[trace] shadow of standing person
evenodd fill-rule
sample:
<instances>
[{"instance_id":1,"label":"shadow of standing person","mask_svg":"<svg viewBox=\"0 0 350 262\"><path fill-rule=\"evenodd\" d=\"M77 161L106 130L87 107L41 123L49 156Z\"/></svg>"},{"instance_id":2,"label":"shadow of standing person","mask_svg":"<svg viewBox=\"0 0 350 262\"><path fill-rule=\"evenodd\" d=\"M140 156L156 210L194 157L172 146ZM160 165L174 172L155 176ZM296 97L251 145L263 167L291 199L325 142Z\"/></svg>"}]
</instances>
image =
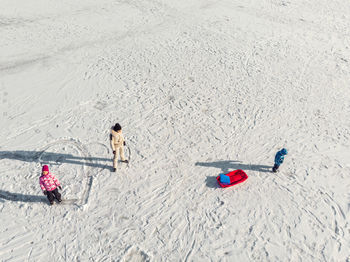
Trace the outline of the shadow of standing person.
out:
<instances>
[{"instance_id":1,"label":"shadow of standing person","mask_svg":"<svg viewBox=\"0 0 350 262\"><path fill-rule=\"evenodd\" d=\"M12 193L7 191L1 190L0 191L0 199L3 199L16 202L39 203L47 203L47 200L45 196L29 195L22 194L18 193Z\"/></svg>"},{"instance_id":2,"label":"shadow of standing person","mask_svg":"<svg viewBox=\"0 0 350 262\"><path fill-rule=\"evenodd\" d=\"M225 173L225 174L231 171L238 169L255 171L262 172L271 172L271 166L264 165L244 164L240 161L232 160L218 160L220 161L206 162L196 162L195 164L196 166L213 167L221 169L221 173Z\"/></svg>"},{"instance_id":3,"label":"shadow of standing person","mask_svg":"<svg viewBox=\"0 0 350 262\"><path fill-rule=\"evenodd\" d=\"M108 162L112 161L108 158L87 157L75 156L71 154L66 154L50 152L42 151L24 151L20 150L16 151L0 151L0 160L5 159L9 159L18 160L26 162L38 162L38 161L46 163L50 165L57 165L61 163L73 164L93 167L105 169L105 168L109 169L108 168L107 164L101 164L96 161L108 161Z\"/></svg>"}]
</instances>

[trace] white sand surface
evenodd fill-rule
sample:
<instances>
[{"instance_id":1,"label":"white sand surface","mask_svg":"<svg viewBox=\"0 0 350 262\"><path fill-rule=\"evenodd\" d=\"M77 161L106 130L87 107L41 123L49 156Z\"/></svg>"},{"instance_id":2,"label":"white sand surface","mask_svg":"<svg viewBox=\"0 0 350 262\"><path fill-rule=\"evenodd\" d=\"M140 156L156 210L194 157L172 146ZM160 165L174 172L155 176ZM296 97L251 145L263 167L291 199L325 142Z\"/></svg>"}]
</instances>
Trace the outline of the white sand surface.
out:
<instances>
[{"instance_id":1,"label":"white sand surface","mask_svg":"<svg viewBox=\"0 0 350 262\"><path fill-rule=\"evenodd\" d=\"M245 1L171 0L0 0L0 261L328 261L350 262L350 2L338 0L251 0ZM130 166L120 163L116 173L111 173L112 153L109 144L109 130L116 121L122 125L127 141ZM47 164L63 185L64 204L50 207L38 184L42 164ZM216 175L236 169L243 169L249 177L245 182L230 188L222 189L216 184ZM290 151L277 174L270 172L275 152L285 146Z\"/></svg>"}]
</instances>

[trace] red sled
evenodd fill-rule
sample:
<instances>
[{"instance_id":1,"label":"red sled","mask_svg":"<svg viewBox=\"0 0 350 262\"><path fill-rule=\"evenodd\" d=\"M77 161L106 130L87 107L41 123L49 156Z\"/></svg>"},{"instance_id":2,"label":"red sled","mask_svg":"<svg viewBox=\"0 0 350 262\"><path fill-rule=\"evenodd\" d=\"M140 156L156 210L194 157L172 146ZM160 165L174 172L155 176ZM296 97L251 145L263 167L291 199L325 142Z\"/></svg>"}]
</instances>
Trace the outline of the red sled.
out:
<instances>
[{"instance_id":1,"label":"red sled","mask_svg":"<svg viewBox=\"0 0 350 262\"><path fill-rule=\"evenodd\" d=\"M229 177L229 183L222 183L220 180L220 174L217 178L217 181L220 186L223 187L230 187L237 184L244 182L248 177L246 173L243 170L239 169L228 173L229 174L225 174L225 176Z\"/></svg>"}]
</instances>

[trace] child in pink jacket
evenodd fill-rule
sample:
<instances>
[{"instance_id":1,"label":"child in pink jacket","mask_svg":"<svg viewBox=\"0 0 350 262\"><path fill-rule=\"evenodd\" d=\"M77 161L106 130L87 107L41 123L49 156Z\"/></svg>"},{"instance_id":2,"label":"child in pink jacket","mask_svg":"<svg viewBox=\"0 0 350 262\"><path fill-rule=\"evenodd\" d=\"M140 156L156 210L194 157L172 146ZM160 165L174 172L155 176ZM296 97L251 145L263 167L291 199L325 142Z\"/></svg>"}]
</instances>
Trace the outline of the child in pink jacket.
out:
<instances>
[{"instance_id":1,"label":"child in pink jacket","mask_svg":"<svg viewBox=\"0 0 350 262\"><path fill-rule=\"evenodd\" d=\"M61 189L62 191L62 188L59 182L55 176L53 174L49 173L49 168L46 164L42 168L42 174L39 179L40 186L45 196L46 194L51 206L54 204L54 199L56 198L58 202L62 202L61 195L58 191L57 187Z\"/></svg>"}]
</instances>

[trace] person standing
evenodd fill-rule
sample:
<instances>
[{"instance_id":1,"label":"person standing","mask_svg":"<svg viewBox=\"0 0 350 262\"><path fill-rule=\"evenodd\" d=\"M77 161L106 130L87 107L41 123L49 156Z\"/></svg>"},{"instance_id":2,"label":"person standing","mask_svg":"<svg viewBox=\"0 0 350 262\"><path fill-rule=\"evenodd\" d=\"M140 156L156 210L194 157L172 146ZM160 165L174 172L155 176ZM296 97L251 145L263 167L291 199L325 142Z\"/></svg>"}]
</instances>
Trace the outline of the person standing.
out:
<instances>
[{"instance_id":1,"label":"person standing","mask_svg":"<svg viewBox=\"0 0 350 262\"><path fill-rule=\"evenodd\" d=\"M274 165L272 169L273 172L276 173L279 167L283 162L284 160L284 156L288 154L287 149L284 148L282 149L276 153L274 163Z\"/></svg>"},{"instance_id":2,"label":"person standing","mask_svg":"<svg viewBox=\"0 0 350 262\"><path fill-rule=\"evenodd\" d=\"M54 175L49 172L49 167L45 164L42 168L42 174L39 179L39 183L44 195L46 195L51 205L55 204L54 203L54 199L56 198L58 202L62 202L61 195L58 191L57 187L61 190L63 189L62 188L58 180Z\"/></svg>"},{"instance_id":3,"label":"person standing","mask_svg":"<svg viewBox=\"0 0 350 262\"><path fill-rule=\"evenodd\" d=\"M113 151L114 156L113 161L113 172L116 172L117 165L119 156L120 154L121 161L128 164L128 160L125 159L124 151L124 147L126 144L124 137L122 133L122 129L119 123L116 123L112 129L111 128L110 141L111 147Z\"/></svg>"}]
</instances>

